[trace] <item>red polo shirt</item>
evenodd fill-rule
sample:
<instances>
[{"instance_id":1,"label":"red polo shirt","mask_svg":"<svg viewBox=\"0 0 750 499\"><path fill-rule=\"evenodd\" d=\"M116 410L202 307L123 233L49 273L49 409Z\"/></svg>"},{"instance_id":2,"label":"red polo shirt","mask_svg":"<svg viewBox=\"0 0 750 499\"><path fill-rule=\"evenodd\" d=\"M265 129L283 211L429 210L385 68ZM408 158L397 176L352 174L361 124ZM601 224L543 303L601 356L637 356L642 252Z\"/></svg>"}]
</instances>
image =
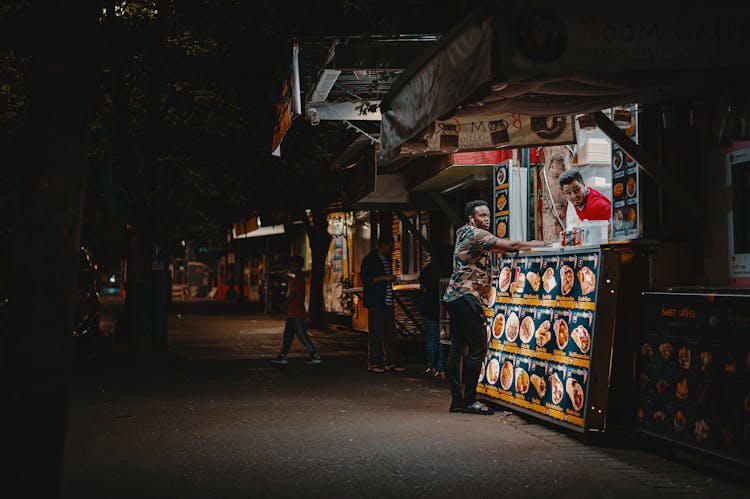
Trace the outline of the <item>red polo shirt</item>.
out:
<instances>
[{"instance_id":1,"label":"red polo shirt","mask_svg":"<svg viewBox=\"0 0 750 499\"><path fill-rule=\"evenodd\" d=\"M589 186L589 192L587 196L582 209L579 209L578 206L574 206L577 215L581 221L586 220L610 220L611 216L611 201L605 196Z\"/></svg>"},{"instance_id":2,"label":"red polo shirt","mask_svg":"<svg viewBox=\"0 0 750 499\"><path fill-rule=\"evenodd\" d=\"M288 298L289 298L286 314L288 318L306 318L305 302L306 288L304 279L301 272L298 272L293 279L290 285Z\"/></svg>"}]
</instances>

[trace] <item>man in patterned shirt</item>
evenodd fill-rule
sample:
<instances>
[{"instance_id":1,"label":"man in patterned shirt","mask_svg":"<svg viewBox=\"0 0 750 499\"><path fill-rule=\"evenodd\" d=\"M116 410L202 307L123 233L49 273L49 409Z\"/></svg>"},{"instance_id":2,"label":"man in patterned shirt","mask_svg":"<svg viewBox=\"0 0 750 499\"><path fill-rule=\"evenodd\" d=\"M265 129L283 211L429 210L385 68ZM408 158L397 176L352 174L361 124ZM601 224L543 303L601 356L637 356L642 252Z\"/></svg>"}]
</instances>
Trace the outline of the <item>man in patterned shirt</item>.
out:
<instances>
[{"instance_id":1,"label":"man in patterned shirt","mask_svg":"<svg viewBox=\"0 0 750 499\"><path fill-rule=\"evenodd\" d=\"M503 253L544 246L543 241L511 241L500 239L489 232L491 218L488 203L481 200L468 202L464 211L468 223L457 230L453 259L453 273L443 299L446 303L450 319L451 346L447 367L452 399L449 412L460 412L472 414L492 414L493 410L476 400L476 391L481 364L486 354L487 340L484 307L492 305L487 301L491 284L491 272L487 269L489 252ZM461 369L462 359L464 387L461 391Z\"/></svg>"}]
</instances>

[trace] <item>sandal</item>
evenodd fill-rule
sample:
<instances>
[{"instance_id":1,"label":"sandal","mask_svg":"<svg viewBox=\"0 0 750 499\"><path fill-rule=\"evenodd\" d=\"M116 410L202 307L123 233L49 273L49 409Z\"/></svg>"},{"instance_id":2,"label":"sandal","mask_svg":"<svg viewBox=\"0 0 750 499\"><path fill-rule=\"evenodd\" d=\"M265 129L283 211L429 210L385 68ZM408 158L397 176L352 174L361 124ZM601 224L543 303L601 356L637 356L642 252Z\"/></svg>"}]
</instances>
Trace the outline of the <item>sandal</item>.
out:
<instances>
[{"instance_id":1,"label":"sandal","mask_svg":"<svg viewBox=\"0 0 750 499\"><path fill-rule=\"evenodd\" d=\"M478 401L477 401L472 404L464 408L463 408L462 412L466 414L491 415L494 414L494 411L485 405Z\"/></svg>"},{"instance_id":2,"label":"sandal","mask_svg":"<svg viewBox=\"0 0 750 499\"><path fill-rule=\"evenodd\" d=\"M387 365L384 370L390 372L388 371L399 372L404 372L406 369L402 367L393 364L391 365Z\"/></svg>"}]
</instances>

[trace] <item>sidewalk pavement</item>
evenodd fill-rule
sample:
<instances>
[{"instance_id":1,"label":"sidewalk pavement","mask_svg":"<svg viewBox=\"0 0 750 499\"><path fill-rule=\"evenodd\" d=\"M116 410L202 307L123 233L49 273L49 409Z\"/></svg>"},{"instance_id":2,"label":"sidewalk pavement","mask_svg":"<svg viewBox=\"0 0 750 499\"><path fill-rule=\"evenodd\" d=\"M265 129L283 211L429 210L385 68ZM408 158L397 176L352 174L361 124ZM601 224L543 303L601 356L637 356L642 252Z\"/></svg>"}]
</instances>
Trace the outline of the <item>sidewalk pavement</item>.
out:
<instances>
[{"instance_id":1,"label":"sidewalk pavement","mask_svg":"<svg viewBox=\"0 0 750 499\"><path fill-rule=\"evenodd\" d=\"M477 497L481 496L548 497L748 497L748 489L717 475L647 452L640 440L582 442L578 435L505 412L482 416L447 413L449 397L444 383L423 377L421 359L408 358L406 373L372 374L364 370L364 339L361 333L341 331L313 331L313 340L323 355L322 366L304 366L306 355L296 341L287 368L272 367L268 360L275 354L281 339L282 320L265 316L207 316L184 314L170 316L170 351L167 355L136 359L104 348L76 366L70 398L70 415L63 484L64 497L152 498L315 497Z\"/></svg>"}]
</instances>

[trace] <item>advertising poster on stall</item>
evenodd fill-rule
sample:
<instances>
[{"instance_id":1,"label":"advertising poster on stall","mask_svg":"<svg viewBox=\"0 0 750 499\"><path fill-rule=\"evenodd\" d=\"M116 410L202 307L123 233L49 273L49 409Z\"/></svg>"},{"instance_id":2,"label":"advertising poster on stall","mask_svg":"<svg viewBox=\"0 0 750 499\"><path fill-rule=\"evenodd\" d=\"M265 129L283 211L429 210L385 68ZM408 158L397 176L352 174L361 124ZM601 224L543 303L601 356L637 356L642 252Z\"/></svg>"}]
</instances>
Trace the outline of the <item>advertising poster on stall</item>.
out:
<instances>
[{"instance_id":1,"label":"advertising poster on stall","mask_svg":"<svg viewBox=\"0 0 750 499\"><path fill-rule=\"evenodd\" d=\"M645 293L644 327L638 342L637 359L638 406L635 415L637 427L642 432L697 449L750 464L750 335L750 296L686 293Z\"/></svg>"},{"instance_id":2,"label":"advertising poster on stall","mask_svg":"<svg viewBox=\"0 0 750 499\"><path fill-rule=\"evenodd\" d=\"M493 213L493 229L498 237L502 239L509 239L510 229L509 231L510 216L509 205L510 207L509 196L509 187L510 183L509 179L510 169L512 165L512 160L506 160L494 166Z\"/></svg>"},{"instance_id":3,"label":"advertising poster on stall","mask_svg":"<svg viewBox=\"0 0 750 499\"><path fill-rule=\"evenodd\" d=\"M612 178L613 210L612 239L617 241L634 239L640 237L641 233L639 190L639 168L637 162L614 142L612 142ZM628 119L630 123L624 131L634 142L638 143L638 126L637 107L633 105L620 109L615 109L613 119L618 126L625 127Z\"/></svg>"},{"instance_id":4,"label":"advertising poster on stall","mask_svg":"<svg viewBox=\"0 0 750 499\"><path fill-rule=\"evenodd\" d=\"M488 337L488 352L486 367L493 374L480 379L479 392L526 411L580 430L585 428L587 390L592 368L592 346L594 341L597 291L599 280L601 252L597 249L561 255L544 255L508 256L500 259L493 319Z\"/></svg>"},{"instance_id":5,"label":"advertising poster on stall","mask_svg":"<svg viewBox=\"0 0 750 499\"><path fill-rule=\"evenodd\" d=\"M571 116L533 117L510 113L502 113L497 115L483 116L475 115L455 117L445 121L437 120L431 130L426 133L427 139L426 143L428 151L452 152L457 151L483 151L501 148L523 148L575 143L575 127Z\"/></svg>"}]
</instances>

